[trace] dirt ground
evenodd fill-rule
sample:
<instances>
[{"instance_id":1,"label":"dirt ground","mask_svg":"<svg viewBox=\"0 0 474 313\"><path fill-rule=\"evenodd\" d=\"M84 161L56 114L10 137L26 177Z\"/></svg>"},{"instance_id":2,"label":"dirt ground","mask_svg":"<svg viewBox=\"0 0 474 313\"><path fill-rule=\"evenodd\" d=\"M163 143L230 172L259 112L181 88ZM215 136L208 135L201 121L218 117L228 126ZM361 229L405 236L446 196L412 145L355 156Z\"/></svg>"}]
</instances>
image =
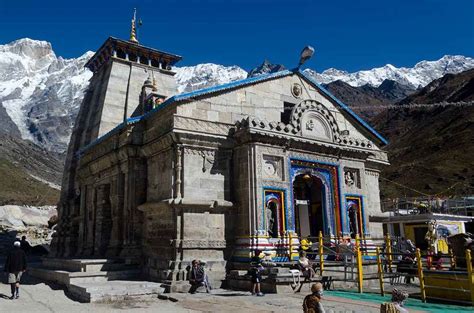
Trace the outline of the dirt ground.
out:
<instances>
[{"instance_id":1,"label":"dirt ground","mask_svg":"<svg viewBox=\"0 0 474 313\"><path fill-rule=\"evenodd\" d=\"M302 312L302 299L307 292L305 288L301 294L282 295L270 294L260 297L251 296L248 292L229 291L220 289L213 290L212 294L198 293L193 295L187 294L165 294L175 301L155 299L147 300L130 300L107 304L101 304L79 303L68 298L63 289L58 286L39 281L25 275L20 291L20 300L10 300L10 286L5 283L7 277L2 274L2 284L0 284L0 312L29 312L52 312L56 313L99 312L221 312ZM327 312L379 312L379 304L346 299L341 297L327 296L323 300Z\"/></svg>"}]
</instances>

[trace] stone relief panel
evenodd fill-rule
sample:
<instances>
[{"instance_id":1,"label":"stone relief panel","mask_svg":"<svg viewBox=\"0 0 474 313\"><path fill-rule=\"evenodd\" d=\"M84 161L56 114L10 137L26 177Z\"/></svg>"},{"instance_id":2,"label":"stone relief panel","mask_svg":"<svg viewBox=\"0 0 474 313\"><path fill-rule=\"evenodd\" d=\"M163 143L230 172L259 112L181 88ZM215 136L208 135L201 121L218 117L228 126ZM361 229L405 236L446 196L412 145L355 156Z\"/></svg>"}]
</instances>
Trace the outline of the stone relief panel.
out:
<instances>
[{"instance_id":1,"label":"stone relief panel","mask_svg":"<svg viewBox=\"0 0 474 313\"><path fill-rule=\"evenodd\" d=\"M297 83L293 83L291 87L291 91L292 95L296 98L300 98L301 97L303 92L303 88L302 88L301 84Z\"/></svg>"},{"instance_id":2,"label":"stone relief panel","mask_svg":"<svg viewBox=\"0 0 474 313\"><path fill-rule=\"evenodd\" d=\"M359 169L358 169L346 167L344 169L344 181L346 186L351 187L361 188L361 184L360 173Z\"/></svg>"},{"instance_id":3,"label":"stone relief panel","mask_svg":"<svg viewBox=\"0 0 474 313\"><path fill-rule=\"evenodd\" d=\"M271 155L263 154L262 157L262 175L264 179L279 180L283 180L283 158L281 157Z\"/></svg>"},{"instance_id":4,"label":"stone relief panel","mask_svg":"<svg viewBox=\"0 0 474 313\"><path fill-rule=\"evenodd\" d=\"M291 116L291 124L297 132L301 132L302 135L314 138L332 141L340 141L340 132L335 118L331 112L322 104L314 100L304 100L294 107Z\"/></svg>"},{"instance_id":5,"label":"stone relief panel","mask_svg":"<svg viewBox=\"0 0 474 313\"><path fill-rule=\"evenodd\" d=\"M320 139L327 141L332 141L332 133L328 123L320 114L316 112L311 111L306 113L305 113L301 120L301 126L302 135L305 137Z\"/></svg>"}]
</instances>

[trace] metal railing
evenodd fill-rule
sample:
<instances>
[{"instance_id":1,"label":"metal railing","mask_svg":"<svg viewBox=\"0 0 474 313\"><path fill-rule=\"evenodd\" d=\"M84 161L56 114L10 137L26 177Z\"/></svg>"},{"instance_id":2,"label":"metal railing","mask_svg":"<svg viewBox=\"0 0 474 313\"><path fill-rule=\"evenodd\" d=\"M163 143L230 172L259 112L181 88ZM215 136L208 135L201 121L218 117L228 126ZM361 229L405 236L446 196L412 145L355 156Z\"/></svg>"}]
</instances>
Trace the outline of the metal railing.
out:
<instances>
[{"instance_id":1,"label":"metal railing","mask_svg":"<svg viewBox=\"0 0 474 313\"><path fill-rule=\"evenodd\" d=\"M323 236L321 232L318 237L299 238L301 243L303 239L302 250L306 252L309 258L315 261L315 269L322 277L337 273L343 273L341 280L355 282L359 293L364 293L364 281L378 279L379 283L380 295L384 296L386 284L399 284L403 278L407 284L413 279L413 286L420 288L420 298L424 302L428 299L443 299L436 296L436 290L445 292L449 295L448 291L459 292L470 295L465 301L453 298L442 298L455 302L474 304L474 278L471 251L467 249L465 258L456 258L451 250L446 254L432 255L428 253L422 254L420 249L412 250L403 250L398 237L391 237L387 235L383 238L349 238L330 236ZM451 285L436 284L436 279L433 275L446 275L446 281L452 281ZM375 272L364 272L364 265L372 265L378 267ZM297 238L289 236L289 252L290 256L294 253L292 241ZM464 288L454 287L456 283L467 283ZM465 260L466 267L462 268L458 265ZM428 281L426 274L430 275Z\"/></svg>"}]
</instances>

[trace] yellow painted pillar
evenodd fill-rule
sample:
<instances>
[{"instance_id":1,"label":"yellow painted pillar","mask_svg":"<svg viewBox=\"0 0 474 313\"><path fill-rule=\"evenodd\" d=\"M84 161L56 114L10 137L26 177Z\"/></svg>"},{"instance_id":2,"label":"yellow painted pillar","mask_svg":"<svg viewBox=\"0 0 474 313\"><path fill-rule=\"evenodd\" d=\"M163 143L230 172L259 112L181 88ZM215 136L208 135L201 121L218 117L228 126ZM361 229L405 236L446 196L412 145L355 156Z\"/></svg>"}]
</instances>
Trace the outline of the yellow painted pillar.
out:
<instances>
[{"instance_id":1,"label":"yellow painted pillar","mask_svg":"<svg viewBox=\"0 0 474 313\"><path fill-rule=\"evenodd\" d=\"M324 275L323 274L324 268L324 244L322 231L320 231L319 234L319 243L318 250L319 254L320 272L320 276Z\"/></svg>"},{"instance_id":2,"label":"yellow painted pillar","mask_svg":"<svg viewBox=\"0 0 474 313\"><path fill-rule=\"evenodd\" d=\"M358 287L358 291L359 293L363 293L363 275L362 256L359 244L358 246L357 244L356 247L356 255L357 267ZM357 236L356 239L357 241Z\"/></svg>"},{"instance_id":3,"label":"yellow painted pillar","mask_svg":"<svg viewBox=\"0 0 474 313\"><path fill-rule=\"evenodd\" d=\"M376 255L377 263L378 273L380 288L381 296L384 296L384 289L383 274L382 261L381 263L380 250L378 246L376 249Z\"/></svg>"},{"instance_id":4,"label":"yellow painted pillar","mask_svg":"<svg viewBox=\"0 0 474 313\"><path fill-rule=\"evenodd\" d=\"M471 299L471 303L474 307L474 276L472 262L472 258L470 249L466 249L466 253L465 251L466 256L467 270L468 279L468 283L470 288Z\"/></svg>"},{"instance_id":5,"label":"yellow painted pillar","mask_svg":"<svg viewBox=\"0 0 474 313\"><path fill-rule=\"evenodd\" d=\"M393 258L392 251L391 240L389 234L387 234L385 238L386 246L386 257L388 265L388 269L391 274L392 271L392 264Z\"/></svg>"},{"instance_id":6,"label":"yellow painted pillar","mask_svg":"<svg viewBox=\"0 0 474 313\"><path fill-rule=\"evenodd\" d=\"M418 275L420 286L421 300L424 302L426 302L426 293L425 288L423 271L422 264L421 253L419 248L416 249L416 254L418 271Z\"/></svg>"}]
</instances>

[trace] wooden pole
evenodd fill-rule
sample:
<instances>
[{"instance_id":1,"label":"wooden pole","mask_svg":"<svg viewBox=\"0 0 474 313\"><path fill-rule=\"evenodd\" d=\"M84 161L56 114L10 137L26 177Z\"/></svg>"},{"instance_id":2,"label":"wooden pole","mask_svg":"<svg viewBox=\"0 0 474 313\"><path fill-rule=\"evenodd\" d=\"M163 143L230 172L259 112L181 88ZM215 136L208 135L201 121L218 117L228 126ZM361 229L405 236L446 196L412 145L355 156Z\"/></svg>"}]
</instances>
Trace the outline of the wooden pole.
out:
<instances>
[{"instance_id":1,"label":"wooden pole","mask_svg":"<svg viewBox=\"0 0 474 313\"><path fill-rule=\"evenodd\" d=\"M363 293L363 274L362 257L360 247L357 243L356 246L356 253L357 267L358 287L358 291L359 293ZM358 239L358 235L356 235L356 243L359 238Z\"/></svg>"},{"instance_id":2,"label":"wooden pole","mask_svg":"<svg viewBox=\"0 0 474 313\"><path fill-rule=\"evenodd\" d=\"M426 302L426 293L425 288L423 271L422 264L421 253L419 248L416 249L416 253L418 272L418 276L420 285L421 299L424 302Z\"/></svg>"},{"instance_id":3,"label":"wooden pole","mask_svg":"<svg viewBox=\"0 0 474 313\"><path fill-rule=\"evenodd\" d=\"M384 288L383 275L383 271L379 247L376 248L376 253L377 263L378 273L380 288L381 296L384 296Z\"/></svg>"},{"instance_id":4,"label":"wooden pole","mask_svg":"<svg viewBox=\"0 0 474 313\"><path fill-rule=\"evenodd\" d=\"M386 257L388 265L388 270L391 274L392 270L392 256L393 258L392 251L391 240L389 234L387 234L385 238L386 244Z\"/></svg>"},{"instance_id":5,"label":"wooden pole","mask_svg":"<svg viewBox=\"0 0 474 313\"><path fill-rule=\"evenodd\" d=\"M321 230L319 233L319 244L318 248L319 256L320 272L320 276L323 276L324 266L324 253L323 246L324 242L323 241L323 235Z\"/></svg>"},{"instance_id":6,"label":"wooden pole","mask_svg":"<svg viewBox=\"0 0 474 313\"><path fill-rule=\"evenodd\" d=\"M468 282L470 289L471 299L471 303L474 307L474 276L472 262L472 258L470 249L466 249L465 253L466 255L467 273L468 277Z\"/></svg>"}]
</instances>

